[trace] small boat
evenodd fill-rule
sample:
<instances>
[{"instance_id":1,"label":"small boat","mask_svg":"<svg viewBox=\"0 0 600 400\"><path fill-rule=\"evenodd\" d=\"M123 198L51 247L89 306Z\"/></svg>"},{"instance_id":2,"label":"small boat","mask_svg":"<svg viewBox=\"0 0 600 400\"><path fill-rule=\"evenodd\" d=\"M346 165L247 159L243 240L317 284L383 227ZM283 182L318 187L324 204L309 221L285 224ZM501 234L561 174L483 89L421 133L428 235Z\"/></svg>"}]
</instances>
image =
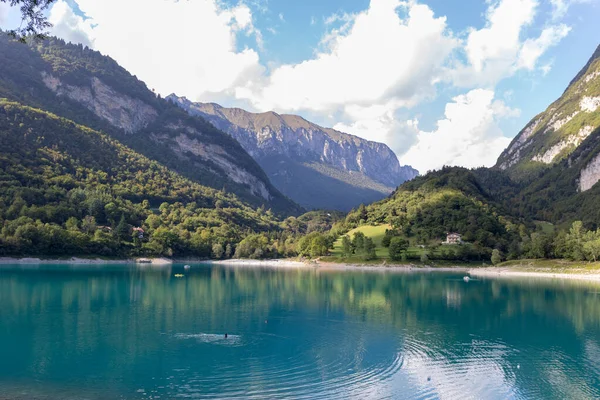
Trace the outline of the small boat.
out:
<instances>
[{"instance_id":1,"label":"small boat","mask_svg":"<svg viewBox=\"0 0 600 400\"><path fill-rule=\"evenodd\" d=\"M469 282L470 281L470 277L468 276L464 276L463 279L465 282Z\"/></svg>"},{"instance_id":2,"label":"small boat","mask_svg":"<svg viewBox=\"0 0 600 400\"><path fill-rule=\"evenodd\" d=\"M189 269L192 267L189 265L184 265L184 269L188 270Z\"/></svg>"},{"instance_id":3,"label":"small boat","mask_svg":"<svg viewBox=\"0 0 600 400\"><path fill-rule=\"evenodd\" d=\"M174 276L177 278L181 278L185 276L182 274L175 274Z\"/></svg>"}]
</instances>

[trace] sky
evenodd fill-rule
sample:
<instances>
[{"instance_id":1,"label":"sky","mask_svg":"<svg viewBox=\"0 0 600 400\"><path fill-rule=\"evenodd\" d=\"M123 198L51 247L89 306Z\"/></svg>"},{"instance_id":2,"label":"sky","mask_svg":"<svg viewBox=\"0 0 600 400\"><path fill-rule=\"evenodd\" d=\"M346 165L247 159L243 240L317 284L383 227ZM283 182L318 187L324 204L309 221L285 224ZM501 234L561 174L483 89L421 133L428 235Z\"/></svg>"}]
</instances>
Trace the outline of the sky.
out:
<instances>
[{"instance_id":1,"label":"sky","mask_svg":"<svg viewBox=\"0 0 600 400\"><path fill-rule=\"evenodd\" d=\"M389 145L403 164L411 165L423 173L449 164L469 167L490 166L529 120L559 97L599 44L600 0L297 0L58 0L48 12L52 34L75 43L81 43L108 55L163 96L174 93L194 101L213 102L257 112L271 111L298 114L315 123ZM19 12L0 2L0 27L9 28L19 23Z\"/></svg>"}]
</instances>

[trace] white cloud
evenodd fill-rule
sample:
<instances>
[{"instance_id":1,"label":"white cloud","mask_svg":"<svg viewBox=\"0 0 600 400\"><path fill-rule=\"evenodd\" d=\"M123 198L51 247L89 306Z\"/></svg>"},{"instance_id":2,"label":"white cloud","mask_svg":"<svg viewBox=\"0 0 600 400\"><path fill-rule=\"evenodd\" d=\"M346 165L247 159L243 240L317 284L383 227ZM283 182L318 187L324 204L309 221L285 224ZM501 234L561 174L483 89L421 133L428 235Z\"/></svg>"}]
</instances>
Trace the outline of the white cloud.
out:
<instances>
[{"instance_id":1,"label":"white cloud","mask_svg":"<svg viewBox=\"0 0 600 400\"><path fill-rule=\"evenodd\" d=\"M503 118L515 117L519 115L519 110L508 108L502 100L494 100L494 91L482 89L474 89L463 95L455 97L452 102L447 104L445 110L445 119L438 121L436 130L429 132L419 131L416 144L400 157L401 162L409 164L416 168L422 173L429 170L438 169L445 165L458 165L468 167L490 166L494 164L498 156L507 146L511 140L503 135L497 123Z\"/></svg>"},{"instance_id":2,"label":"white cloud","mask_svg":"<svg viewBox=\"0 0 600 400\"><path fill-rule=\"evenodd\" d=\"M383 141L421 170L444 164L489 165L508 142L498 127L498 120L515 114L502 101L494 100L493 90L498 82L519 70L548 72L550 64L542 57L568 33L570 28L563 24L546 24L540 34L532 35L532 24L539 7L539 0L497 0L489 3L482 29L469 28L463 40L449 30L445 17L435 15L431 8L414 0L371 0L368 9L354 14L338 13L323 19L325 30L319 46L312 57L294 64L270 65L252 48L240 48L238 37L244 35L254 38L260 50L263 36L255 24L249 0L227 9L220 0L177 1L173 0L77 0L79 7L90 19L84 19L72 12L65 0L59 0L51 10L54 33L69 40L85 43L112 57L163 95L173 92L198 101L225 101L257 111L273 110L314 116L318 123L333 125L337 129L373 140ZM419 130L417 119L409 114L411 107L435 97L439 85L479 89L457 97L447 105L445 118L432 133ZM566 5L579 0L563 0Z\"/></svg>"},{"instance_id":3,"label":"white cloud","mask_svg":"<svg viewBox=\"0 0 600 400\"><path fill-rule=\"evenodd\" d=\"M545 64L540 67L540 71L542 72L542 76L545 76L551 71L552 67L552 62L548 62L550 63Z\"/></svg>"},{"instance_id":4,"label":"white cloud","mask_svg":"<svg viewBox=\"0 0 600 400\"><path fill-rule=\"evenodd\" d=\"M394 0L373 0L368 10L356 15L346 31L337 31L327 40L328 47L313 58L297 64L283 65L273 70L263 86L248 92L250 101L259 109L274 109L291 111L308 110L329 114L358 106L393 103L398 107L411 105L433 92L433 86L445 60L458 43L447 31L445 18L436 18L428 6L416 4L407 4ZM402 11L406 17L401 18L398 11Z\"/></svg>"},{"instance_id":5,"label":"white cloud","mask_svg":"<svg viewBox=\"0 0 600 400\"><path fill-rule=\"evenodd\" d=\"M486 14L486 26L478 30L472 29L467 38L464 48L467 64L458 64L448 72L454 84L464 87L493 86L500 80L514 73L514 65L518 57L521 46L521 34L524 28L532 23L538 4L536 0L502 0L497 3L491 4Z\"/></svg>"},{"instance_id":6,"label":"white cloud","mask_svg":"<svg viewBox=\"0 0 600 400\"><path fill-rule=\"evenodd\" d=\"M84 22L73 18L73 13L65 10L66 3L62 0L51 9L51 19L55 24L54 33L69 38L85 35L94 48L114 58L123 66L163 94L177 92L194 99L213 92L222 93L234 93L234 88L241 82L245 82L262 73L263 68L259 63L257 51L248 48L240 50L236 49L236 34L253 35L260 46L261 34L254 26L250 9L243 4L228 9L221 8L217 0L180 1L150 0L104 0L100 2L93 0L77 0L79 8L90 18Z\"/></svg>"},{"instance_id":7,"label":"white cloud","mask_svg":"<svg viewBox=\"0 0 600 400\"><path fill-rule=\"evenodd\" d=\"M552 8L552 20L556 21L564 17L567 13L569 9L573 4L580 3L585 3L593 1L591 0L550 0Z\"/></svg>"},{"instance_id":8,"label":"white cloud","mask_svg":"<svg viewBox=\"0 0 600 400\"><path fill-rule=\"evenodd\" d=\"M285 18L283 13L279 13L278 17L280 21L285 22Z\"/></svg>"},{"instance_id":9,"label":"white cloud","mask_svg":"<svg viewBox=\"0 0 600 400\"><path fill-rule=\"evenodd\" d=\"M476 72L481 72L489 63L513 59L520 46L520 35L522 28L532 22L537 4L536 0L504 0L488 10L487 21L487 26L479 30L474 30L469 34L466 46L467 57Z\"/></svg>"},{"instance_id":10,"label":"white cloud","mask_svg":"<svg viewBox=\"0 0 600 400\"><path fill-rule=\"evenodd\" d=\"M337 22L341 22L345 23L347 22L351 22L356 18L356 14L350 13L335 13L325 18L324 21L325 25L329 25L333 24Z\"/></svg>"},{"instance_id":11,"label":"white cloud","mask_svg":"<svg viewBox=\"0 0 600 400\"><path fill-rule=\"evenodd\" d=\"M505 78L513 75L520 70L534 70L538 61L549 48L557 44L570 32L571 28L563 24L549 25L544 28L538 37L532 37L524 38L526 30L532 23L536 15L540 3L536 0L502 0L491 4L487 12L485 28L477 30L471 30L465 43L464 50L468 63L464 64L459 62L448 71L448 78L456 85L462 87L492 87Z\"/></svg>"},{"instance_id":12,"label":"white cloud","mask_svg":"<svg viewBox=\"0 0 600 400\"><path fill-rule=\"evenodd\" d=\"M553 19L558 19L563 17L566 13L568 9L570 4L570 0L550 0L550 2L552 6L552 13Z\"/></svg>"},{"instance_id":13,"label":"white cloud","mask_svg":"<svg viewBox=\"0 0 600 400\"><path fill-rule=\"evenodd\" d=\"M571 28L563 24L556 26L552 26L544 29L539 37L534 39L527 39L522 45L517 63L517 68L524 68L532 71L535 68L537 60L547 51L549 47L556 45L561 40L570 32Z\"/></svg>"},{"instance_id":14,"label":"white cloud","mask_svg":"<svg viewBox=\"0 0 600 400\"><path fill-rule=\"evenodd\" d=\"M406 121L397 119L395 115L397 107L392 103L389 104L369 106L364 107L358 106L347 107L346 111L350 122L339 122L332 128L344 132L349 132L358 136L368 138L372 140L385 143L394 151L399 155L415 143L418 132L418 120L416 119Z\"/></svg>"},{"instance_id":15,"label":"white cloud","mask_svg":"<svg viewBox=\"0 0 600 400\"><path fill-rule=\"evenodd\" d=\"M49 22L53 24L52 33L57 36L62 38L67 41L75 43L79 43L93 48L93 37L92 27L88 20L84 20L82 17L75 14L67 2L63 0L58 0L51 10L49 17Z\"/></svg>"}]
</instances>

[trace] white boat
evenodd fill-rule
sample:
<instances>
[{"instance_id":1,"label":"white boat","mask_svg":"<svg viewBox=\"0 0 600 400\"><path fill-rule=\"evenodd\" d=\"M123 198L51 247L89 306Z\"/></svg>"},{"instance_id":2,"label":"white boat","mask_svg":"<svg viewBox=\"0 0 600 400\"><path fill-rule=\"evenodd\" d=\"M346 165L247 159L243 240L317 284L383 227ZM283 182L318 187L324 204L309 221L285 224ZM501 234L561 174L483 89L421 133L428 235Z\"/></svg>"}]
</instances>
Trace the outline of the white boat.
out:
<instances>
[{"instance_id":1,"label":"white boat","mask_svg":"<svg viewBox=\"0 0 600 400\"><path fill-rule=\"evenodd\" d=\"M184 269L188 270L189 269L192 267L189 265L184 265Z\"/></svg>"},{"instance_id":2,"label":"white boat","mask_svg":"<svg viewBox=\"0 0 600 400\"><path fill-rule=\"evenodd\" d=\"M465 282L469 282L470 281L470 277L468 276L464 276L463 279Z\"/></svg>"}]
</instances>

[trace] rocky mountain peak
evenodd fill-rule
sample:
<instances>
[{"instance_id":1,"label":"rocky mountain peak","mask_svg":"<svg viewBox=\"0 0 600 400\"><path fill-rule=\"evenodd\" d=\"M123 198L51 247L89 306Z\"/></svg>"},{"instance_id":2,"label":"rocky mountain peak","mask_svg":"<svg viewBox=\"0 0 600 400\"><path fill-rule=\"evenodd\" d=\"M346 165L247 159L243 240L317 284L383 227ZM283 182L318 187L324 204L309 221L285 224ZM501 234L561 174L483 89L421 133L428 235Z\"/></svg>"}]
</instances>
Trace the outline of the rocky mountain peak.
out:
<instances>
[{"instance_id":1,"label":"rocky mountain peak","mask_svg":"<svg viewBox=\"0 0 600 400\"><path fill-rule=\"evenodd\" d=\"M325 207L345 210L357 206L362 202L372 201L384 197L400 184L416 176L418 172L410 167L400 165L396 156L387 145L367 140L315 124L297 115L279 114L274 112L254 113L238 108L226 108L214 103L198 103L172 94L166 98L191 114L203 117L219 129L231 135L250 153L265 170L273 182L282 192L302 205L312 208ZM316 174L326 176L327 185L338 184L344 186L339 195L344 196L344 201L323 199L315 193L314 199L305 198L305 186L310 186L316 191L319 185L308 180L306 167ZM369 194L363 193L356 188L368 190ZM292 172L296 167L304 171Z\"/></svg>"}]
</instances>

